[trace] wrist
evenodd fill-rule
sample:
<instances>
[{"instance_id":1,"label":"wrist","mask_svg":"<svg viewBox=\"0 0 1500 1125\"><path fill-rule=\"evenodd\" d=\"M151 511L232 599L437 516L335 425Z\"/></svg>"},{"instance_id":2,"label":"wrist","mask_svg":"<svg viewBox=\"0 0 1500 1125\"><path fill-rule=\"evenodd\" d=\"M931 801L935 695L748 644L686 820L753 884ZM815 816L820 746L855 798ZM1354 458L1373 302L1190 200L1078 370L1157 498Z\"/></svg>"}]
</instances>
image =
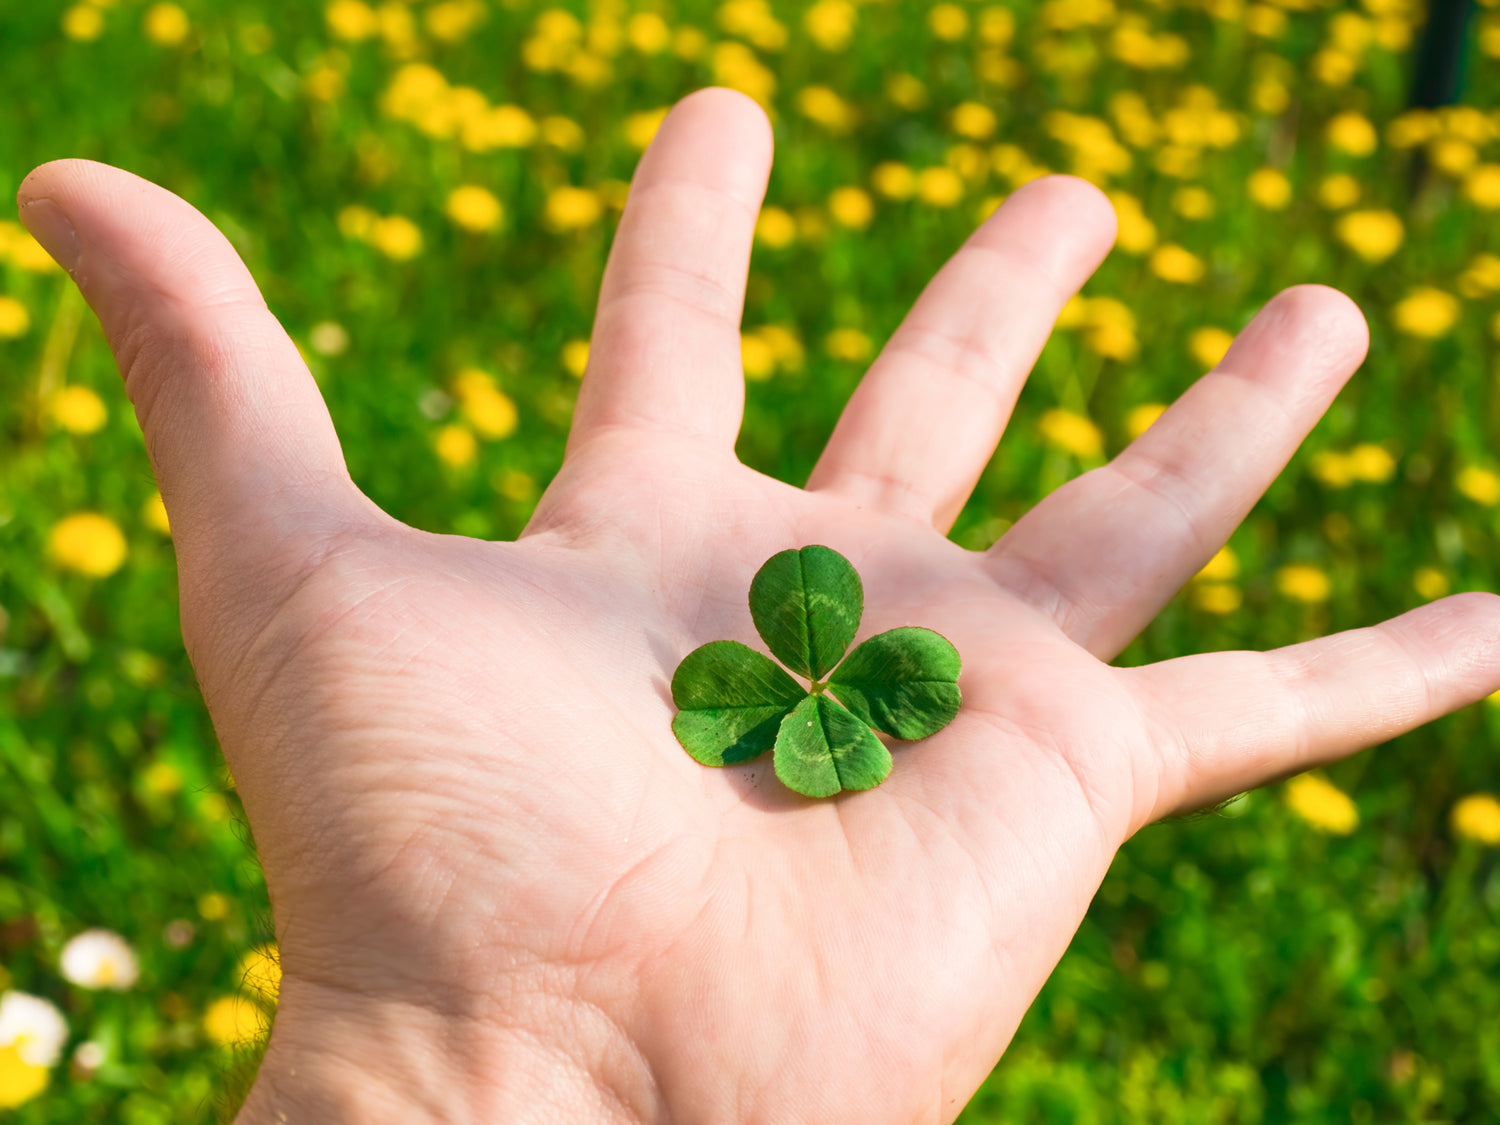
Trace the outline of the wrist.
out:
<instances>
[{"instance_id":1,"label":"wrist","mask_svg":"<svg viewBox=\"0 0 1500 1125\"><path fill-rule=\"evenodd\" d=\"M233 1125L279 1125L312 1121L325 1125L395 1125L552 1122L564 1121L604 1125L633 1125L666 1117L648 1069L611 1023L598 1013L567 1001L528 1004L524 1020L451 1015L391 997L351 997L337 989L303 983L291 988L284 982L276 1019L260 1070Z\"/></svg>"}]
</instances>

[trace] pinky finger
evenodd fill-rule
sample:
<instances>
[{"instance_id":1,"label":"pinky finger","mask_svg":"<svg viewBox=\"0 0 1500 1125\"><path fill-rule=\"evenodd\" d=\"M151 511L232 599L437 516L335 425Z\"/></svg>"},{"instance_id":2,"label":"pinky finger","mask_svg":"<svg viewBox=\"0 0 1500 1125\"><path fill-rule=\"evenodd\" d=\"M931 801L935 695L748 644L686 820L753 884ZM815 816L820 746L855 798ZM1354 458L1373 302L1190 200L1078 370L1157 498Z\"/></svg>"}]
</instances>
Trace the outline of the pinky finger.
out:
<instances>
[{"instance_id":1,"label":"pinky finger","mask_svg":"<svg viewBox=\"0 0 1500 1125\"><path fill-rule=\"evenodd\" d=\"M1370 628L1357 629L1268 652L1221 652L1184 657L1124 671L1134 684L1160 748L1154 786L1142 786L1140 792L1155 799L1136 813L1138 824L1199 807L1385 741L1478 700L1500 687L1500 596L1472 592L1442 599Z\"/></svg>"}]
</instances>

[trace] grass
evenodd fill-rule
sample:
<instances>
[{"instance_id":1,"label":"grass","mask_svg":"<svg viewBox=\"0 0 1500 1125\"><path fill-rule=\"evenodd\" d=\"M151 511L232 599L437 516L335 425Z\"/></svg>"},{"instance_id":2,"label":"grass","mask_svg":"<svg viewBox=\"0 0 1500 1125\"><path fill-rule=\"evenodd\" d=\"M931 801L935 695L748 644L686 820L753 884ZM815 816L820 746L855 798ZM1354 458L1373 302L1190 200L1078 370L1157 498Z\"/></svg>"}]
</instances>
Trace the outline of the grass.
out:
<instances>
[{"instance_id":1,"label":"grass","mask_svg":"<svg viewBox=\"0 0 1500 1125\"><path fill-rule=\"evenodd\" d=\"M233 239L321 382L356 480L387 512L426 530L512 537L559 462L613 216L655 111L711 81L745 88L772 109L779 150L747 298L745 461L800 483L863 368L929 277L996 201L1042 169L1083 173L1117 195L1122 239L1043 353L1004 442L952 534L965 546L984 547L1049 490L1125 445L1149 405L1170 402L1214 361L1214 328L1235 332L1281 287L1316 280L1349 292L1372 324L1369 360L1231 543L1234 559L1192 584L1121 658L1129 664L1214 648L1275 646L1379 620L1448 591L1497 588L1496 332L1500 115L1476 109L1424 117L1403 112L1420 11L1408 2L1055 0L1040 4L772 3L491 2L158 4L15 5L0 20L0 190L49 158L82 155L130 168L193 201ZM71 1037L46 1089L14 1111L17 1123L186 1121L229 1110L257 1002L226 1006L270 931L264 884L178 635L171 543L150 514L155 490L143 446L99 331L62 274L40 267L15 227L0 230L0 819L0 986L48 997L66 1014ZM1498 787L1492 750L1500 709L1482 704L1325 772L1334 792L1270 787L1210 814L1150 827L1123 849L1071 948L964 1122L1474 1121L1500 1098L1500 1038L1484 1016L1500 1009L1500 871L1491 848L1452 827L1458 801ZM125 935L143 968L131 991L85 990L61 979L57 956L69 937L96 925ZM461 185L482 185L504 208L495 230L465 231L444 210ZM477 367L517 410L514 432L490 424L454 379ZM55 544L60 520L99 512L122 534L123 558L96 526L71 556ZM1481 10L1473 50L1500 52L1500 15ZM1472 65L1466 103L1494 104L1495 77ZM1379 224L1395 221L1401 244L1378 258ZM84 1040L104 1049L95 1067L69 1060Z\"/></svg>"}]
</instances>

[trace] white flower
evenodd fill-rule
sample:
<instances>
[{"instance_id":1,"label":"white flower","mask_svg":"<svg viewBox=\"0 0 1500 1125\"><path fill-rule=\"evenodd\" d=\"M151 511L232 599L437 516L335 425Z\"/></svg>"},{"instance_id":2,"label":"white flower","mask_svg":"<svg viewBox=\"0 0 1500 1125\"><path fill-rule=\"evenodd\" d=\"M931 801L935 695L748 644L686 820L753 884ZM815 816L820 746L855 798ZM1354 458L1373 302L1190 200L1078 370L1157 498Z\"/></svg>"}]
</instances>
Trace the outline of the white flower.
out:
<instances>
[{"instance_id":1,"label":"white flower","mask_svg":"<svg viewBox=\"0 0 1500 1125\"><path fill-rule=\"evenodd\" d=\"M94 929L78 934L65 945L60 958L60 971L66 979L82 988L126 990L133 986L139 975L138 961L132 949L120 935L108 930Z\"/></svg>"},{"instance_id":2,"label":"white flower","mask_svg":"<svg viewBox=\"0 0 1500 1125\"><path fill-rule=\"evenodd\" d=\"M0 995L0 1048L13 1046L20 1059L28 1065L46 1069L56 1064L68 1036L68 1028L62 1013L49 1001L23 992L11 991Z\"/></svg>"}]
</instances>

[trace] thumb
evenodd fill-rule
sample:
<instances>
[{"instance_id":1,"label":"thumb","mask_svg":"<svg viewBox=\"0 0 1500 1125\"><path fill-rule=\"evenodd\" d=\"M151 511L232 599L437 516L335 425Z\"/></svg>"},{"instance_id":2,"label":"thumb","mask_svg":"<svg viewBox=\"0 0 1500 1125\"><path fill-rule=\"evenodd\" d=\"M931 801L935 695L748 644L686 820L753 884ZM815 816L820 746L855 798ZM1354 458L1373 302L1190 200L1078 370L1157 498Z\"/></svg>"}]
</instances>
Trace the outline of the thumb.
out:
<instances>
[{"instance_id":1,"label":"thumb","mask_svg":"<svg viewBox=\"0 0 1500 1125\"><path fill-rule=\"evenodd\" d=\"M330 533L374 510L351 484L326 406L296 348L267 307L251 276L226 238L192 206L162 188L122 170L85 160L60 160L38 167L23 181L17 197L22 223L71 275L101 322L139 420L173 529L182 586L185 630L192 611L226 603L271 610Z\"/></svg>"}]
</instances>

